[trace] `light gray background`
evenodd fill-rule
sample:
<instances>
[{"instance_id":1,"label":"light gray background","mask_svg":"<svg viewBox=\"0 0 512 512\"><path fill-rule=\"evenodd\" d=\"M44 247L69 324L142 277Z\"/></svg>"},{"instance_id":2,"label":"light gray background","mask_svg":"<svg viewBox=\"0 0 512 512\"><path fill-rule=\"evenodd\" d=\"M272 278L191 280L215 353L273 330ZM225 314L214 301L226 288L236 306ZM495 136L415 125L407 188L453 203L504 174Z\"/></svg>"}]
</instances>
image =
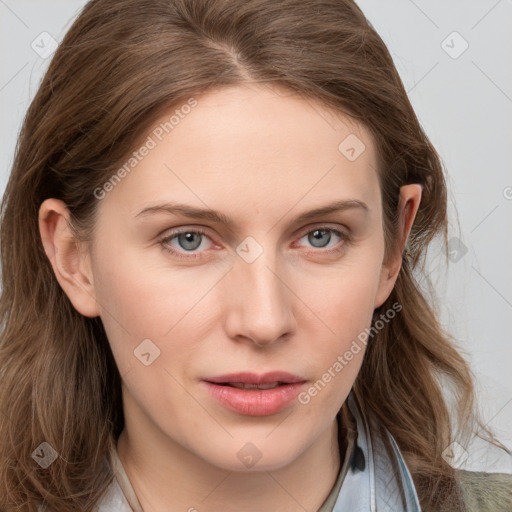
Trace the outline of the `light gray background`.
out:
<instances>
[{"instance_id":1,"label":"light gray background","mask_svg":"<svg viewBox=\"0 0 512 512\"><path fill-rule=\"evenodd\" d=\"M434 247L430 259L430 267L440 299L441 318L446 329L453 333L465 350L478 379L479 396L485 418L507 445L512 448L512 344L508 322L512 315L512 39L512 0L358 0L360 6L388 46L422 125L441 155L447 174L450 197L450 212L455 252L446 272L440 273L439 248ZM39 54L49 49L47 32L59 42L79 10L86 2L82 0L0 0L0 182L3 192L12 161L18 131L24 114L50 59L41 57L30 45L39 44Z\"/></svg>"}]
</instances>

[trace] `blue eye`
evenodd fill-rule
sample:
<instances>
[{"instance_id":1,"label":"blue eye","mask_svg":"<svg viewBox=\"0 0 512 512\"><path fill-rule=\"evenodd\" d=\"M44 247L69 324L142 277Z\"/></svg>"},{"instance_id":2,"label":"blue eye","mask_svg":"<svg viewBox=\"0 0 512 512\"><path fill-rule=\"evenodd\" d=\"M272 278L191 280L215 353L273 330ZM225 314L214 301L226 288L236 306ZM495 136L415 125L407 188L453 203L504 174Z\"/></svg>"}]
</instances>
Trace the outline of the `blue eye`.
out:
<instances>
[{"instance_id":1,"label":"blue eye","mask_svg":"<svg viewBox=\"0 0 512 512\"><path fill-rule=\"evenodd\" d=\"M197 259L202 257L200 252L195 252L201 245L203 236L209 239L208 235L204 230L198 229L183 229L169 235L162 239L159 243L165 251L181 259ZM349 234L326 226L322 226L303 233L299 239L307 237L308 242L318 251L307 251L308 253L329 254L340 252L350 240ZM324 249L332 240L332 234L339 238L339 242L332 248ZM171 245L171 242L175 239L179 247Z\"/></svg>"},{"instance_id":2,"label":"blue eye","mask_svg":"<svg viewBox=\"0 0 512 512\"><path fill-rule=\"evenodd\" d=\"M185 255L179 250L174 249L170 244L171 241L176 238L179 244L185 253L196 250L201 244L201 237L209 237L205 231L198 229L192 230L183 230L172 234L159 241L163 249L179 258L188 259L195 259L201 257L195 253Z\"/></svg>"},{"instance_id":3,"label":"blue eye","mask_svg":"<svg viewBox=\"0 0 512 512\"><path fill-rule=\"evenodd\" d=\"M317 229L307 232L302 238L307 235L308 239L308 242L312 243L313 247L320 248L324 248L323 243L329 243L332 237L331 233L333 233L337 236L343 239L343 234L336 230L328 228L328 229L321 228Z\"/></svg>"}]
</instances>

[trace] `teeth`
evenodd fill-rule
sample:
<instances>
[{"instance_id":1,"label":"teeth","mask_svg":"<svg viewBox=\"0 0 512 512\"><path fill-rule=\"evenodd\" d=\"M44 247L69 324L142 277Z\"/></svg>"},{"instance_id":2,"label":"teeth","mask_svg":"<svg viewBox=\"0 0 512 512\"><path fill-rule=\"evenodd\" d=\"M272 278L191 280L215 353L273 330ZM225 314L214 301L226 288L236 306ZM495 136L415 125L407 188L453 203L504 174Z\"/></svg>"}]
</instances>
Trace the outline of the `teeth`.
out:
<instances>
[{"instance_id":1,"label":"teeth","mask_svg":"<svg viewBox=\"0 0 512 512\"><path fill-rule=\"evenodd\" d=\"M279 386L279 382L269 383L256 385L258 384L250 384L235 382L231 382L227 385L241 389L259 389L263 390L267 389L271 389Z\"/></svg>"}]
</instances>

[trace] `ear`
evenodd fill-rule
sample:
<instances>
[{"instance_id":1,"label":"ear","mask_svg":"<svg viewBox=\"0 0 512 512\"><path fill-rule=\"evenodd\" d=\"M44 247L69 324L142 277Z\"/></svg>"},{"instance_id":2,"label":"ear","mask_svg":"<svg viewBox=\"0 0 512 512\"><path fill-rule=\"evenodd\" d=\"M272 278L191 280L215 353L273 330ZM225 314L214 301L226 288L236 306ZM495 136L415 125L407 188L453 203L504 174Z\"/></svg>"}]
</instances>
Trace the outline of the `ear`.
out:
<instances>
[{"instance_id":1,"label":"ear","mask_svg":"<svg viewBox=\"0 0 512 512\"><path fill-rule=\"evenodd\" d=\"M41 205L39 211L39 228L42 241L45 252L50 261L57 280L77 311L83 315L89 317L99 316L100 312L95 297L89 254L82 251L82 243L76 239L70 227L70 212L63 201L52 198L44 201Z\"/></svg>"},{"instance_id":2,"label":"ear","mask_svg":"<svg viewBox=\"0 0 512 512\"><path fill-rule=\"evenodd\" d=\"M397 234L399 238L398 243L398 248L389 259L389 261L384 263L382 267L379 285L374 306L376 308L383 304L390 294L394 286L402 264L402 257L406 244L409 235L420 204L422 192L422 186L418 184L409 184L401 187L399 200L398 211L399 226Z\"/></svg>"}]
</instances>

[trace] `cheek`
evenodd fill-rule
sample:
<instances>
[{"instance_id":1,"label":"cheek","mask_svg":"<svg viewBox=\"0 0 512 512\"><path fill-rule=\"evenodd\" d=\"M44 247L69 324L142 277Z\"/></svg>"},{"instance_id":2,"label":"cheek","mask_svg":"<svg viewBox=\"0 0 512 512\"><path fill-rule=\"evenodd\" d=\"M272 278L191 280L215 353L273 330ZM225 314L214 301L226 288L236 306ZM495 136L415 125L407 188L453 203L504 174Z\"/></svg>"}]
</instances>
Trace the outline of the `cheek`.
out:
<instances>
[{"instance_id":1,"label":"cheek","mask_svg":"<svg viewBox=\"0 0 512 512\"><path fill-rule=\"evenodd\" d=\"M356 378L361 366L365 351L374 308L374 300L377 292L380 274L379 251L365 253L359 253L357 258L347 259L333 272L326 273L324 269L303 281L297 295L307 297L306 303L308 307L298 319L298 332L306 333L304 351L313 367L318 370L316 383L304 396L304 403L313 402L313 396L316 404L323 403L334 410L341 406ZM306 345L311 338L316 340L314 351Z\"/></svg>"},{"instance_id":2,"label":"cheek","mask_svg":"<svg viewBox=\"0 0 512 512\"><path fill-rule=\"evenodd\" d=\"M295 289L298 295L305 298L305 302L315 314L315 316L307 315L311 322L323 322L325 334L330 333L341 342L347 341L347 337L355 335L370 324L374 308L374 302L379 286L381 268L379 251L361 251L342 260L338 266L327 269L321 267L309 272L301 272L300 276L296 275L295 282L299 284Z\"/></svg>"},{"instance_id":3,"label":"cheek","mask_svg":"<svg viewBox=\"0 0 512 512\"><path fill-rule=\"evenodd\" d=\"M186 360L190 352L197 348L197 339L191 335L190 326L195 325L196 331L201 322L201 313L209 303L208 294L215 295L212 292L222 273L203 270L171 267L162 256L157 266L142 262L140 252L127 250L120 251L121 257L116 258L106 250L99 255L94 270L96 297L101 307L101 318L115 358L122 375L133 368L139 368L140 362L136 357L136 352L143 341L149 339L156 346L152 348L157 354L160 349L159 359L154 360L160 364L169 356L165 352L171 351L173 362L177 365L181 359ZM187 343L179 343L178 337L186 338ZM174 338L179 345L179 349L171 342ZM146 341L146 345L151 349L152 345Z\"/></svg>"},{"instance_id":4,"label":"cheek","mask_svg":"<svg viewBox=\"0 0 512 512\"><path fill-rule=\"evenodd\" d=\"M333 276L326 280L324 286L309 286L309 292L306 296L309 303L313 304L320 317L335 331L339 330L340 325L358 324L362 319L366 319L373 310L373 303L379 279L371 274L371 270L367 270L359 274L353 271Z\"/></svg>"}]
</instances>

